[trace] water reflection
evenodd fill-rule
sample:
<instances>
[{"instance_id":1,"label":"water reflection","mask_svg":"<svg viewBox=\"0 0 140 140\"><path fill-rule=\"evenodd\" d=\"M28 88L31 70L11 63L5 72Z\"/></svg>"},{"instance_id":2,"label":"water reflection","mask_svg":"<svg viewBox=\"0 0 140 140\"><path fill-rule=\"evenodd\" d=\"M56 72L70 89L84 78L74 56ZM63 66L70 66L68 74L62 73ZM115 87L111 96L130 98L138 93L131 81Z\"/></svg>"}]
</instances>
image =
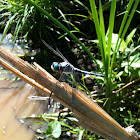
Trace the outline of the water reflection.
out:
<instances>
[{"instance_id":1,"label":"water reflection","mask_svg":"<svg viewBox=\"0 0 140 140\"><path fill-rule=\"evenodd\" d=\"M12 80L0 80L0 125L0 140L30 140L34 139L34 132L28 127L24 124L23 124L19 121L22 117L29 116L34 115L32 114L39 115L43 113L44 113L47 107L46 105L46 101L34 100L28 99L29 96L32 96L41 95L35 88L30 85L26 83L21 80L13 80L13 75L10 76L12 77L8 77ZM6 74L2 75L2 72L1 75L0 73L1 77L3 79ZM8 76L10 75L7 72ZM38 126L33 126L36 127Z\"/></svg>"},{"instance_id":2,"label":"water reflection","mask_svg":"<svg viewBox=\"0 0 140 140\"><path fill-rule=\"evenodd\" d=\"M34 50L29 47L28 44L31 44L31 41L27 42L27 40L23 39L18 39L17 37L16 42L14 39L12 35L13 34L8 33L10 34L8 34L4 37L2 41L1 40L3 36L3 34L0 34L0 46L1 46L9 50L10 52L19 56L23 56L27 55L29 56L33 56L37 53L39 52L39 48L38 50Z\"/></svg>"},{"instance_id":3,"label":"water reflection","mask_svg":"<svg viewBox=\"0 0 140 140\"><path fill-rule=\"evenodd\" d=\"M37 124L33 124L32 125L31 120L28 120L24 119L25 122L21 123L23 117L25 117L35 115L40 115L44 113L45 112L50 113L54 112L54 110L53 106L47 110L47 104L48 100L35 100L28 97L35 96L33 97L39 96L44 97L44 95L37 90L35 88L21 80L14 75L10 72L4 69L0 66L0 118L0 140L32 140L36 139L34 135L35 135L33 130L35 130L39 127L41 127ZM29 54L31 57L36 54L39 50L33 51L35 50L30 50L30 49L27 44L26 40L16 40L16 43L13 47L13 42L11 34L9 34L5 36L3 40L0 44L3 47L9 50L10 50L10 52L15 54L19 56L23 56ZM2 37L2 34L0 34L0 41ZM32 129L29 127L31 125Z\"/></svg>"}]
</instances>

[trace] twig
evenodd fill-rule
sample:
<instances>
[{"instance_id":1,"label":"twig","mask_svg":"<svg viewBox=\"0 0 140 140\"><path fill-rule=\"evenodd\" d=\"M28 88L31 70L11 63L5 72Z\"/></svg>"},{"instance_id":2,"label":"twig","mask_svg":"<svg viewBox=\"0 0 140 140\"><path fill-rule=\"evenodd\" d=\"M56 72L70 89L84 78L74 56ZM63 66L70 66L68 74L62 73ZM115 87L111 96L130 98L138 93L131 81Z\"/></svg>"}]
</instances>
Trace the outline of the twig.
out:
<instances>
[{"instance_id":1,"label":"twig","mask_svg":"<svg viewBox=\"0 0 140 140\"><path fill-rule=\"evenodd\" d=\"M137 80L132 80L134 81L130 82L115 92L110 98L114 96L121 91L127 87L139 81L140 81L140 79L135 79Z\"/></svg>"}]
</instances>

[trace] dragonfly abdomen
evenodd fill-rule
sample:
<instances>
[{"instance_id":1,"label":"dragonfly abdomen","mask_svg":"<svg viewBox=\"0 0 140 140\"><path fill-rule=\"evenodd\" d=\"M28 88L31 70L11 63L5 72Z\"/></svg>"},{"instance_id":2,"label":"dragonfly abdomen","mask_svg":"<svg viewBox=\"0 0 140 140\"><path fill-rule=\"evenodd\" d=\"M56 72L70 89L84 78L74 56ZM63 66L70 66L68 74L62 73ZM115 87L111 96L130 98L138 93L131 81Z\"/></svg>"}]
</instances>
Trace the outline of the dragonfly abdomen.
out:
<instances>
[{"instance_id":1,"label":"dragonfly abdomen","mask_svg":"<svg viewBox=\"0 0 140 140\"><path fill-rule=\"evenodd\" d=\"M82 70L78 69L79 68L74 68L74 71L80 73L89 75L93 75L97 76L104 77L104 75L95 73Z\"/></svg>"}]
</instances>

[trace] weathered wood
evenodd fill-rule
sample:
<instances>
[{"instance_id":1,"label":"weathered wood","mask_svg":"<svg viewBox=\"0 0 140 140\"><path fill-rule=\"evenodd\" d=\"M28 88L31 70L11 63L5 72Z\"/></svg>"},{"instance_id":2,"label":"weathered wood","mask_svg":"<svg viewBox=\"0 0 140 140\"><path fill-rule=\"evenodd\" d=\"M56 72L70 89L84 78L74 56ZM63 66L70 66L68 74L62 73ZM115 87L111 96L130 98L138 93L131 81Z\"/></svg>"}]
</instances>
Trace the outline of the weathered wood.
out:
<instances>
[{"instance_id":1,"label":"weathered wood","mask_svg":"<svg viewBox=\"0 0 140 140\"><path fill-rule=\"evenodd\" d=\"M120 140L118 139L125 140L132 140L136 139L134 137L129 135L116 121L99 106L95 103L88 97L87 97L85 93L79 90L72 89L68 84L59 82L52 76L47 72L39 66L36 63L34 67L27 62L26 62L14 55L9 53L6 51L1 47L0 48L0 56L1 56L0 60L0 64L4 66L6 68L11 71L19 77L34 86L40 90L48 96L53 89L53 93L52 98L59 102L63 105L67 107L71 110L72 108L72 94L74 95L73 108L73 112L79 121L78 124L99 135L107 139L114 140Z\"/></svg>"}]
</instances>

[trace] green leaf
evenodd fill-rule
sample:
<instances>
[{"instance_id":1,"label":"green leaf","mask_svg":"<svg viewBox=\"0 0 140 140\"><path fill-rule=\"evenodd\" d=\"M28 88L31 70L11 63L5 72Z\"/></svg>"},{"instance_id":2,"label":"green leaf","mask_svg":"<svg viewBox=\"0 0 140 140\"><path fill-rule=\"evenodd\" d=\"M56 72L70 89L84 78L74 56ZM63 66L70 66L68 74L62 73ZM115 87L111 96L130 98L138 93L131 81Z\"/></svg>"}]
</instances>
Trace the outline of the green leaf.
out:
<instances>
[{"instance_id":1,"label":"green leaf","mask_svg":"<svg viewBox=\"0 0 140 140\"><path fill-rule=\"evenodd\" d=\"M137 63L133 63L132 62L131 67L137 68L140 68L140 61Z\"/></svg>"},{"instance_id":2,"label":"green leaf","mask_svg":"<svg viewBox=\"0 0 140 140\"><path fill-rule=\"evenodd\" d=\"M79 130L78 140L82 140L82 137L85 130Z\"/></svg>"},{"instance_id":3,"label":"green leaf","mask_svg":"<svg viewBox=\"0 0 140 140\"><path fill-rule=\"evenodd\" d=\"M58 121L56 122L63 126L68 127L68 128L73 130L74 128L72 126L68 125L63 122Z\"/></svg>"},{"instance_id":4,"label":"green leaf","mask_svg":"<svg viewBox=\"0 0 140 140\"><path fill-rule=\"evenodd\" d=\"M82 2L78 0L73 0L82 6L87 10L89 14L91 14L90 9L89 11L88 7L85 6Z\"/></svg>"},{"instance_id":5,"label":"green leaf","mask_svg":"<svg viewBox=\"0 0 140 140\"><path fill-rule=\"evenodd\" d=\"M70 119L68 120L78 122L78 120L74 117L67 117L67 119Z\"/></svg>"},{"instance_id":6,"label":"green leaf","mask_svg":"<svg viewBox=\"0 0 140 140\"><path fill-rule=\"evenodd\" d=\"M126 48L126 44L124 40L122 40L121 46L123 47L121 47L122 49L123 52Z\"/></svg>"},{"instance_id":7,"label":"green leaf","mask_svg":"<svg viewBox=\"0 0 140 140\"><path fill-rule=\"evenodd\" d=\"M46 136L50 136L50 135L54 137L55 138L56 138L60 137L61 133L61 126L58 122L57 124L57 121L54 121L50 122L47 128L46 135Z\"/></svg>"},{"instance_id":8,"label":"green leaf","mask_svg":"<svg viewBox=\"0 0 140 140\"><path fill-rule=\"evenodd\" d=\"M134 41L132 39L137 29L138 28L134 28L128 36L127 35L126 42L126 47L128 45L130 41Z\"/></svg>"}]
</instances>

